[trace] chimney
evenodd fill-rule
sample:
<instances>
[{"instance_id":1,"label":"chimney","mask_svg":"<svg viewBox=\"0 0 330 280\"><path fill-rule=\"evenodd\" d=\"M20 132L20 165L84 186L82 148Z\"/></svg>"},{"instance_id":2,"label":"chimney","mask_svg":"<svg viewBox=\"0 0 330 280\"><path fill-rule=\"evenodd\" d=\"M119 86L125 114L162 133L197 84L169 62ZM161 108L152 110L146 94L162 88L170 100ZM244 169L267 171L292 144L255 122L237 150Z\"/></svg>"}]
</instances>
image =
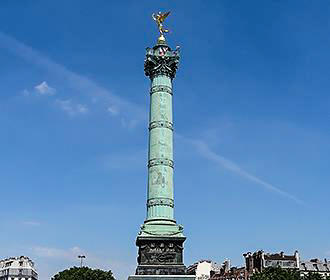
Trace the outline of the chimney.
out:
<instances>
[{"instance_id":1,"label":"chimney","mask_svg":"<svg viewBox=\"0 0 330 280\"><path fill-rule=\"evenodd\" d=\"M296 261L296 265L299 270L300 268L300 259L299 252L296 250L294 254Z\"/></svg>"}]
</instances>

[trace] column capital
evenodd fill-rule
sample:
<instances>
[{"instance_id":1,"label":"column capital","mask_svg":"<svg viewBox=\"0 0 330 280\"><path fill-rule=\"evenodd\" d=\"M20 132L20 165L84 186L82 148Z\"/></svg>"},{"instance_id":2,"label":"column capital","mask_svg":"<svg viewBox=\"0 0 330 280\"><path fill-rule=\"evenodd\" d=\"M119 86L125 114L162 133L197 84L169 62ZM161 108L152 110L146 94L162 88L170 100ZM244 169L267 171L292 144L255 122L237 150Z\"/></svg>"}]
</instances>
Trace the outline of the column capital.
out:
<instances>
[{"instance_id":1,"label":"column capital","mask_svg":"<svg viewBox=\"0 0 330 280\"><path fill-rule=\"evenodd\" d=\"M177 70L180 57L179 52L179 46L173 52L170 47L165 44L159 44L152 48L147 48L146 52L146 56L144 66L145 75L151 78L151 79L155 76L160 75L164 75L168 76L172 79L174 78Z\"/></svg>"}]
</instances>

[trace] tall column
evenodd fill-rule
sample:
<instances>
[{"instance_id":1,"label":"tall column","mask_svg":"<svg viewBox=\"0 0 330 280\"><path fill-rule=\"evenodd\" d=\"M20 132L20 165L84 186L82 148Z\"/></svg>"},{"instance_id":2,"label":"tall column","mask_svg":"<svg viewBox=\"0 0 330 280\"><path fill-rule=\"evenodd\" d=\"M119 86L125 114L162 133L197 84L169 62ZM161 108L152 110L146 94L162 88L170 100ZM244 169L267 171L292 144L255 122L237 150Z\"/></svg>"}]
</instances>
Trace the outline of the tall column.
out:
<instances>
[{"instance_id":1,"label":"tall column","mask_svg":"<svg viewBox=\"0 0 330 280\"><path fill-rule=\"evenodd\" d=\"M182 227L176 224L174 217L173 173L174 164L173 161L173 144L172 89L172 81L175 76L179 61L179 49L173 51L164 41L160 41L155 47L147 49L145 63L144 67L146 76L151 79L150 98L149 133L148 172L147 218L142 228L141 234L166 235L182 235Z\"/></svg>"},{"instance_id":2,"label":"tall column","mask_svg":"<svg viewBox=\"0 0 330 280\"><path fill-rule=\"evenodd\" d=\"M147 217L144 223L141 227L136 243L139 248L138 265L136 272L137 275L180 275L185 274L186 269L183 263L183 243L186 239L183 233L183 227L177 224L174 218L173 169L174 171L173 154L173 124L172 101L173 94L172 87L172 82L175 76L179 61L179 49L173 50L160 38L157 45L152 48L147 48L146 57L144 66L145 74L151 79L150 98L149 133L148 173Z\"/></svg>"},{"instance_id":3,"label":"tall column","mask_svg":"<svg viewBox=\"0 0 330 280\"><path fill-rule=\"evenodd\" d=\"M151 76L150 105L149 140L148 167L148 188L147 211L147 220L160 219L174 220L174 207L173 184L173 132L172 109L172 78L169 76L160 72Z\"/></svg>"}]
</instances>

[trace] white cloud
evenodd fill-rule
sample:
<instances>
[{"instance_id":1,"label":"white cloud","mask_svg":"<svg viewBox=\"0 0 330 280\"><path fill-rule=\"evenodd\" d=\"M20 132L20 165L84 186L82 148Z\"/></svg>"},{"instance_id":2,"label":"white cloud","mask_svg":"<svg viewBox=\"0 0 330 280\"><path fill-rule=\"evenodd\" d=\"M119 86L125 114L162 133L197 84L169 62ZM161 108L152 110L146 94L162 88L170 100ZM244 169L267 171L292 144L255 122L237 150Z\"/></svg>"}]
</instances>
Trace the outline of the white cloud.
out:
<instances>
[{"instance_id":1,"label":"white cloud","mask_svg":"<svg viewBox=\"0 0 330 280\"><path fill-rule=\"evenodd\" d=\"M243 169L237 164L230 160L212 151L210 147L205 142L201 140L189 139L177 134L175 135L194 146L200 154L202 156L207 159L228 170L257 184L261 186L265 189L269 191L277 194L287 198L293 201L298 204L303 204L303 201L298 198L267 182L254 175Z\"/></svg>"},{"instance_id":2,"label":"white cloud","mask_svg":"<svg viewBox=\"0 0 330 280\"><path fill-rule=\"evenodd\" d=\"M28 46L5 34L0 31L0 47L4 47L9 51L31 63L46 69L56 75L62 78L74 89L85 94L91 95L93 101L100 99L106 104L113 104L108 107L108 111L114 116L120 116L120 120L123 126L132 127L142 120L146 119L147 115L145 110L138 106L113 94L86 77L77 74L69 70L63 66L51 60L37 51ZM199 153L206 158L213 161L219 165L247 179L256 183L266 189L301 204L303 202L294 196L269 183L264 181L243 169L235 163L212 151L207 144L202 141L196 140L191 140L184 138L196 147ZM80 104L74 104L69 100L57 100L56 103L65 111L70 115L83 114L88 112L87 106Z\"/></svg>"},{"instance_id":3,"label":"white cloud","mask_svg":"<svg viewBox=\"0 0 330 280\"><path fill-rule=\"evenodd\" d=\"M44 81L38 85L37 84L34 88L39 95L49 96L54 95L55 95L56 91L56 89L49 86L46 81Z\"/></svg>"},{"instance_id":4,"label":"white cloud","mask_svg":"<svg viewBox=\"0 0 330 280\"><path fill-rule=\"evenodd\" d=\"M111 113L111 115L118 115L119 111L117 107L113 106L109 106L107 109L107 111Z\"/></svg>"},{"instance_id":5,"label":"white cloud","mask_svg":"<svg viewBox=\"0 0 330 280\"><path fill-rule=\"evenodd\" d=\"M30 96L30 92L26 89L25 88L22 92L22 95L28 97L26 96Z\"/></svg>"},{"instance_id":6,"label":"white cloud","mask_svg":"<svg viewBox=\"0 0 330 280\"><path fill-rule=\"evenodd\" d=\"M88 113L89 109L88 109L87 105L71 102L73 101L69 99L67 100L63 100L57 99L55 102L56 105L65 112L71 116L79 115L80 114L84 114Z\"/></svg>"},{"instance_id":7,"label":"white cloud","mask_svg":"<svg viewBox=\"0 0 330 280\"><path fill-rule=\"evenodd\" d=\"M121 121L121 125L125 128L130 128L128 129L136 127L138 125L139 121L138 119L130 119L128 120L124 118L122 118Z\"/></svg>"},{"instance_id":8,"label":"white cloud","mask_svg":"<svg viewBox=\"0 0 330 280\"><path fill-rule=\"evenodd\" d=\"M76 246L72 248L66 249L51 248L47 247L46 247L37 246L32 248L33 251L36 256L40 257L55 258L71 260L71 261L76 260L78 255L85 255L85 252L80 248Z\"/></svg>"},{"instance_id":9,"label":"white cloud","mask_svg":"<svg viewBox=\"0 0 330 280\"><path fill-rule=\"evenodd\" d=\"M103 165L106 169L120 169L124 166L125 166L125 170L128 169L134 169L144 167L144 165L147 160L147 150L140 150L138 151L126 151L125 153L121 152L116 154L112 153L107 155L103 155L100 159Z\"/></svg>"},{"instance_id":10,"label":"white cloud","mask_svg":"<svg viewBox=\"0 0 330 280\"><path fill-rule=\"evenodd\" d=\"M88 78L71 71L62 65L58 64L39 52L19 41L1 32L0 33L0 47L7 49L10 52L30 63L47 70L54 75L58 77L71 88L75 91L85 95L90 95L92 102L98 100L107 106L111 103L111 107L116 108L118 114L111 114L115 117L120 117L120 122L123 117L129 121L134 118L134 123L138 122L145 121L147 117L147 113L145 109L118 96L107 90ZM80 107L81 111L84 111L84 107Z\"/></svg>"},{"instance_id":11,"label":"white cloud","mask_svg":"<svg viewBox=\"0 0 330 280\"><path fill-rule=\"evenodd\" d=\"M44 274L47 274L47 279L48 279L59 271L65 269L69 266L78 265L79 261L78 256L82 255L87 256L83 263L92 268L96 268L106 270L112 270L117 279L127 279L127 275L135 270L136 264L134 263L130 263L123 261L114 260L109 257L111 256L103 255L97 255L92 252L87 251L77 246L70 248L64 249L49 247L40 246L36 246L31 248L32 250L31 255L38 259L39 257L39 266L41 262L45 265L49 266L49 271L45 271Z\"/></svg>"},{"instance_id":12,"label":"white cloud","mask_svg":"<svg viewBox=\"0 0 330 280\"><path fill-rule=\"evenodd\" d=\"M34 221L23 221L22 224L28 226L39 226L42 224L40 222Z\"/></svg>"}]
</instances>

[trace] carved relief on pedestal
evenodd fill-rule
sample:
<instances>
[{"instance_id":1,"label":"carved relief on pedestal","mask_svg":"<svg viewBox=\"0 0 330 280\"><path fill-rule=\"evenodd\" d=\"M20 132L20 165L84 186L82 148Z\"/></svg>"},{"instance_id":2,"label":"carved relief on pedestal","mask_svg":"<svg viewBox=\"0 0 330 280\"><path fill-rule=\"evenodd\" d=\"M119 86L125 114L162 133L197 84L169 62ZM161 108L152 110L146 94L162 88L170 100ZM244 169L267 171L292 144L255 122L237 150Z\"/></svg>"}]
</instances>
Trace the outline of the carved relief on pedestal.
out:
<instances>
[{"instance_id":1,"label":"carved relief on pedestal","mask_svg":"<svg viewBox=\"0 0 330 280\"><path fill-rule=\"evenodd\" d=\"M179 244L169 241L151 241L140 246L139 251L138 262L139 264L148 265L174 264L182 264L182 255L183 247Z\"/></svg>"}]
</instances>

